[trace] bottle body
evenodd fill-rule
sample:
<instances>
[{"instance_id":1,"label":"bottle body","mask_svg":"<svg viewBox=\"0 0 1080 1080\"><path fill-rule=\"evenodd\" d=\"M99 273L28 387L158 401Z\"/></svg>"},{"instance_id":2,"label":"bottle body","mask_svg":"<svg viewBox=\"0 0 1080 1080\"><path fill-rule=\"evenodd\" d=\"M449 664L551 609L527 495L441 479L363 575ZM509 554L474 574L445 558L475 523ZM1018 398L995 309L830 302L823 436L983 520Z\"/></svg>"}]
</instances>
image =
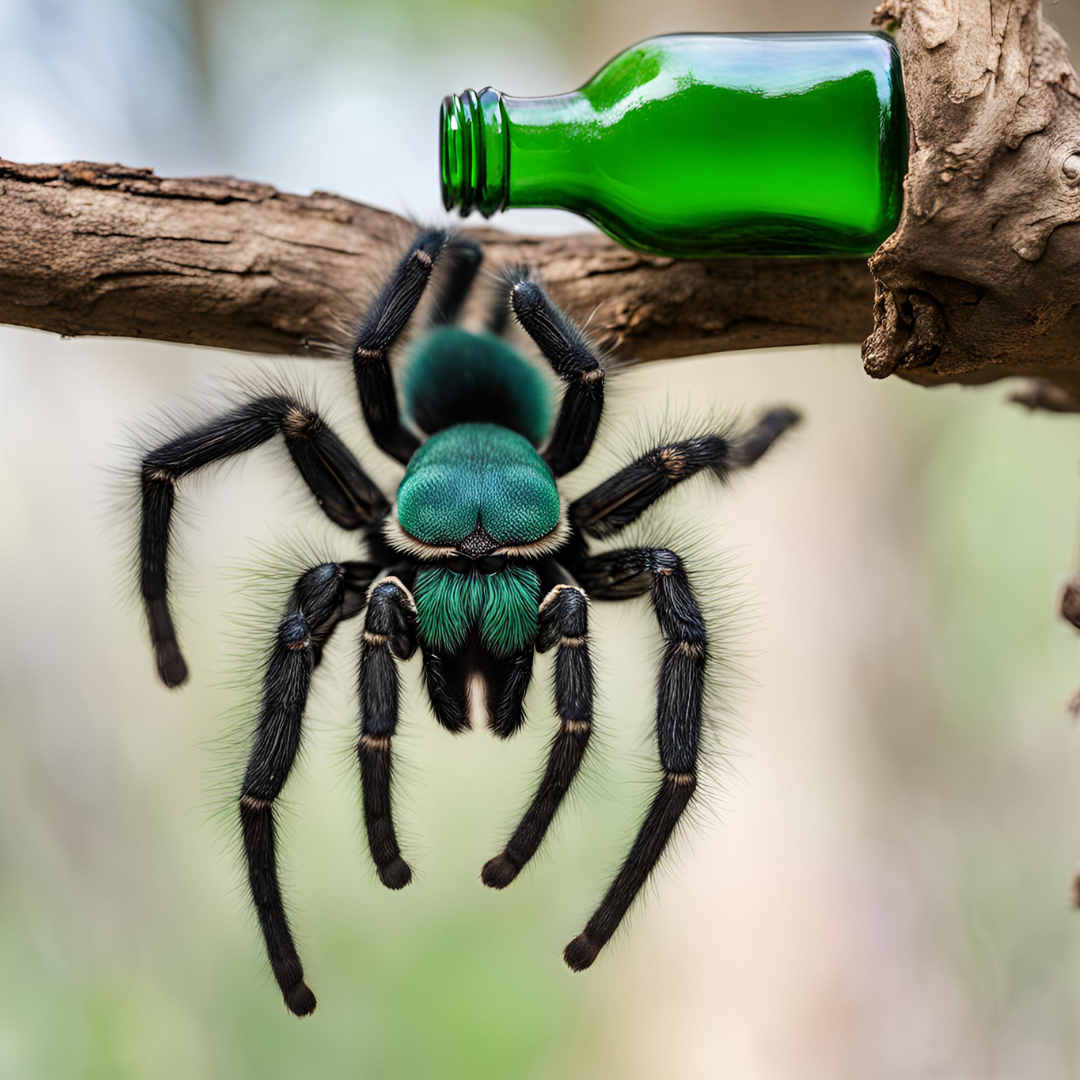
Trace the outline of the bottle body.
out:
<instances>
[{"instance_id":1,"label":"bottle body","mask_svg":"<svg viewBox=\"0 0 1080 1080\"><path fill-rule=\"evenodd\" d=\"M616 57L579 91L545 98L513 98L489 89L446 98L442 121L442 176L444 204L465 214L476 207L487 216L507 207L556 207L580 213L625 245L670 256L870 254L894 229L900 214L908 138L899 55L890 37L871 33L808 34L680 34L648 40Z\"/></svg>"}]
</instances>

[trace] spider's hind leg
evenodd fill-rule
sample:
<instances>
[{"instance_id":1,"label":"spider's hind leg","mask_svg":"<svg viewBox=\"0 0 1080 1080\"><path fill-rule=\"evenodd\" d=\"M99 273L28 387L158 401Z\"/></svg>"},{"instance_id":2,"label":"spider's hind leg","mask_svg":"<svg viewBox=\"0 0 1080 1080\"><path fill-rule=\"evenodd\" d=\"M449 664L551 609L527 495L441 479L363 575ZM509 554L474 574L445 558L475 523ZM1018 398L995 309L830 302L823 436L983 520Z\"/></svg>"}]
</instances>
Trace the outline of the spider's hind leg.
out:
<instances>
[{"instance_id":1,"label":"spider's hind leg","mask_svg":"<svg viewBox=\"0 0 1080 1080\"><path fill-rule=\"evenodd\" d=\"M563 953L567 965L578 972L590 966L614 933L662 855L695 790L708 648L705 624L680 557L665 549L635 548L609 552L584 560L574 573L591 598L618 600L649 593L665 643L658 687L656 721L659 755L665 774L628 855L583 932L570 942Z\"/></svg>"},{"instance_id":2,"label":"spider's hind leg","mask_svg":"<svg viewBox=\"0 0 1080 1080\"><path fill-rule=\"evenodd\" d=\"M437 261L448 243L448 234L442 230L429 230L418 235L374 301L358 329L352 348L352 359L355 381L365 421L376 444L386 453L402 464L407 464L420 441L401 421L396 389L389 365L388 354L403 332L425 293Z\"/></svg>"},{"instance_id":3,"label":"spider's hind leg","mask_svg":"<svg viewBox=\"0 0 1080 1080\"><path fill-rule=\"evenodd\" d=\"M250 888L272 970L289 1010L300 1017L313 1012L317 1001L306 983L286 914L277 874L274 804L288 777L300 744L302 723L312 674L326 643L339 621L357 614L362 607L366 588L379 569L370 563L323 564L306 571L296 583L282 619L264 677L258 725L243 782L239 806Z\"/></svg>"},{"instance_id":4,"label":"spider's hind leg","mask_svg":"<svg viewBox=\"0 0 1080 1080\"><path fill-rule=\"evenodd\" d=\"M483 252L479 243L466 237L452 236L448 241L440 262L439 272L434 287L435 294L430 324L434 328L451 325L457 322L483 262Z\"/></svg>"}]
</instances>

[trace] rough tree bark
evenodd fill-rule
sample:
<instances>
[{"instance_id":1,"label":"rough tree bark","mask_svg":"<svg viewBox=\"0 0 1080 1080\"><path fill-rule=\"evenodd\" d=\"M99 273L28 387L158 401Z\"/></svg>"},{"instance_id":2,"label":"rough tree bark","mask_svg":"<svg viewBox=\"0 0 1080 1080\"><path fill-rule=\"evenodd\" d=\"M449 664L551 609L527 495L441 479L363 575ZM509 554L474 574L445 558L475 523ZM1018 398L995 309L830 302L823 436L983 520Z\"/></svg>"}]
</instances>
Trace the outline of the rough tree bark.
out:
<instances>
[{"instance_id":1,"label":"rough tree bark","mask_svg":"<svg viewBox=\"0 0 1080 1080\"><path fill-rule=\"evenodd\" d=\"M731 349L863 340L866 369L877 378L894 373L924 385L987 381L1016 373L1039 377L1022 396L1027 404L1071 410L1080 394L1080 91L1060 36L1042 20L1038 0L885 0L874 18L896 32L903 55L911 122L911 162L902 224L867 266L860 260L797 261L760 259L682 262L632 253L599 236L520 237L489 229L471 230L488 245L492 261L525 260L536 266L556 297L622 360L652 359ZM0 161L0 321L62 333L137 336L270 353L303 352L324 337L335 320L353 315L409 228L393 215L324 192L302 197L232 178L162 179L145 170L87 164L22 166Z\"/></svg>"}]
</instances>

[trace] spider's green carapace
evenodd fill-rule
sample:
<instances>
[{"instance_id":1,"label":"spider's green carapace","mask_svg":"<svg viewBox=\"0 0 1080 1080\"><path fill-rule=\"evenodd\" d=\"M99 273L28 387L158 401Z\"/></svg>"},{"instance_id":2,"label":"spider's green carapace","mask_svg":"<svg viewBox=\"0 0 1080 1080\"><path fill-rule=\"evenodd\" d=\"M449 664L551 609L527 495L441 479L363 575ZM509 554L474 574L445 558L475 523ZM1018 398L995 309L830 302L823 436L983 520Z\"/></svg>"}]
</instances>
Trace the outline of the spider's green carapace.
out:
<instances>
[{"instance_id":1,"label":"spider's green carapace","mask_svg":"<svg viewBox=\"0 0 1080 1080\"><path fill-rule=\"evenodd\" d=\"M403 388L407 415L431 436L411 457L397 494L397 521L409 536L433 548L456 549L472 537L502 553L543 540L559 527L560 501L555 479L536 448L546 439L551 419L551 392L540 374L508 343L491 334L474 333L452 326L438 329L421 340L413 354ZM473 632L494 655L506 656L524 649L537 635L540 579L531 567L499 560L490 572L474 573L441 562L418 573L414 592L419 630L436 647L455 654ZM461 422L491 416L491 401L499 401L498 422ZM450 415L460 422L439 430Z\"/></svg>"},{"instance_id":2,"label":"spider's green carapace","mask_svg":"<svg viewBox=\"0 0 1080 1080\"><path fill-rule=\"evenodd\" d=\"M502 546L513 547L536 542L557 528L560 506L558 489L547 465L525 437L498 424L458 424L434 435L418 449L410 461L397 493L398 520L407 533L426 544L442 547L456 546L479 527Z\"/></svg>"},{"instance_id":3,"label":"spider's green carapace","mask_svg":"<svg viewBox=\"0 0 1080 1080\"><path fill-rule=\"evenodd\" d=\"M412 457L398 491L398 520L408 535L434 547L456 548L473 534L489 537L503 550L531 544L551 534L559 524L560 502L555 480L539 453L523 435L497 424L457 424L432 436ZM502 565L490 573L464 573L443 564L419 572L414 591L419 629L435 647L454 653L461 647L470 631L476 631L486 647L500 657L519 651L536 638L540 581L533 568L522 565Z\"/></svg>"}]
</instances>

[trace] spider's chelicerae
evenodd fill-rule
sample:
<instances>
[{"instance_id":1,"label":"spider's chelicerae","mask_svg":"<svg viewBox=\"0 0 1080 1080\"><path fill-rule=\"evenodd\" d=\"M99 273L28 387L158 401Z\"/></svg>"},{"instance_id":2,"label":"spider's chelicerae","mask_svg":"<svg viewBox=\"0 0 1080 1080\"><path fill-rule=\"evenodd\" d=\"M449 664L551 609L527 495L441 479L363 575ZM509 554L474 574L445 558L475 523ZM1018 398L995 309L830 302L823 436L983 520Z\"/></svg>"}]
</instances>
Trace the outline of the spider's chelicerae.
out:
<instances>
[{"instance_id":1,"label":"spider's chelicerae","mask_svg":"<svg viewBox=\"0 0 1080 1080\"><path fill-rule=\"evenodd\" d=\"M631 547L590 555L588 540L611 538L679 483L706 468L720 480L758 460L798 416L788 408L773 409L742 435L701 434L651 449L566 507L556 481L581 465L589 452L602 414L605 371L582 332L523 270L512 271L485 333L469 333L454 325L481 264L481 250L469 240L430 230L417 237L375 300L355 336L351 357L363 415L377 446L406 468L394 501L385 496L326 423L306 405L281 393L255 398L144 455L141 473L140 585L160 677L171 688L187 679L168 601L170 525L178 484L188 474L282 434L293 461L327 517L364 538L367 559L311 566L296 582L278 627L262 686L262 702L238 805L250 887L273 973L289 1010L302 1017L316 1008L289 928L276 870L274 805L297 755L309 684L327 641L340 622L363 614L359 669L360 732L357 746L368 847L379 877L386 887L400 890L412 877L396 840L391 801L391 745L400 712L397 663L421 649L427 693L437 721L451 732L463 731L478 712L503 739L519 729L535 652L555 648L554 705L560 723L538 791L503 849L481 869L483 883L498 890L510 884L536 853L587 752L593 721L593 673L589 654L588 600L619 601L648 594L664 639L655 722L663 777L629 853L594 914L563 952L566 963L577 972L589 967L616 930L660 857L695 790L703 695L709 652L705 623L678 553L660 548ZM432 322L418 342L403 385L405 425L388 359L440 263ZM553 427L547 383L502 337L510 310L565 385Z\"/></svg>"}]
</instances>

